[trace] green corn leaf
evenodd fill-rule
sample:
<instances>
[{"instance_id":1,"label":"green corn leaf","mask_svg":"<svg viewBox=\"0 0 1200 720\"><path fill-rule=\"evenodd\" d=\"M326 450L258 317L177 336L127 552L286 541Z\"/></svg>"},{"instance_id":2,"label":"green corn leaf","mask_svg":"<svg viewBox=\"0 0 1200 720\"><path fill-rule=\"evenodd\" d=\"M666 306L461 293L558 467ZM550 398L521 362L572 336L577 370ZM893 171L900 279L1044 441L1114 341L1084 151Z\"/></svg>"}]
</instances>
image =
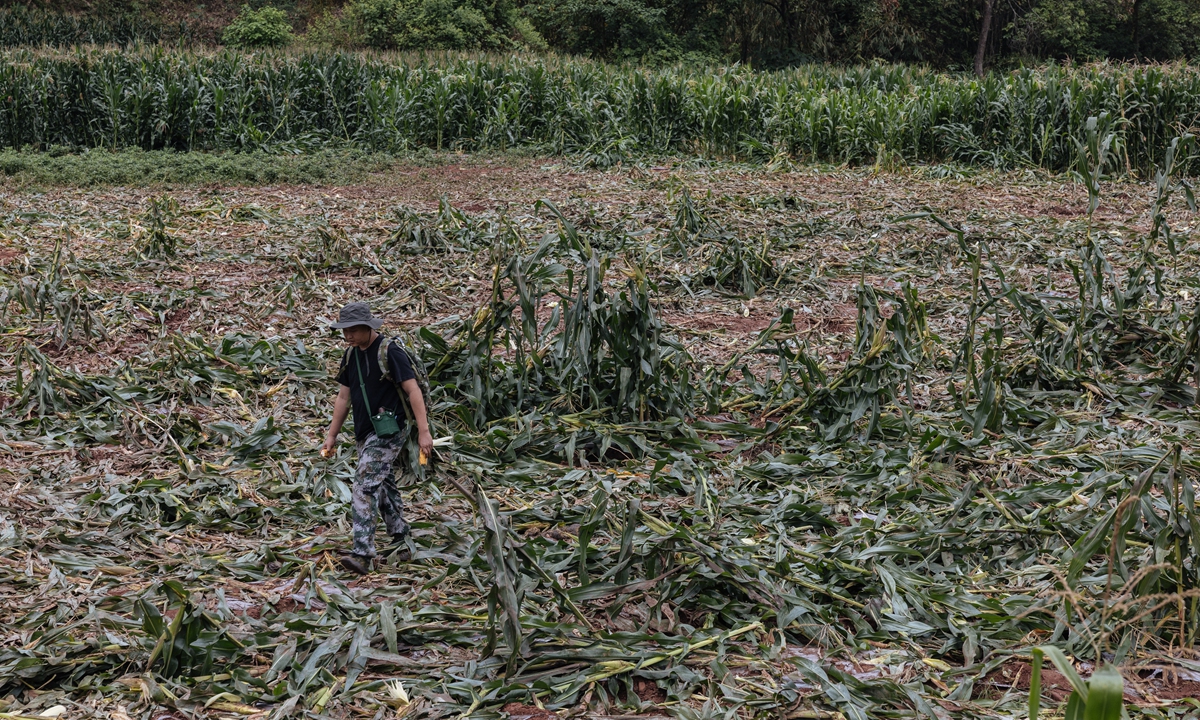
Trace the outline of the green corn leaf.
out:
<instances>
[{"instance_id":1,"label":"green corn leaf","mask_svg":"<svg viewBox=\"0 0 1200 720\"><path fill-rule=\"evenodd\" d=\"M1040 709L1041 681L1041 675L1044 653L1040 648L1034 648L1032 652L1032 662L1029 693L1028 720L1037 720Z\"/></svg>"},{"instance_id":2,"label":"green corn leaf","mask_svg":"<svg viewBox=\"0 0 1200 720\"><path fill-rule=\"evenodd\" d=\"M385 601L379 605L379 618L381 631L389 652L392 653L397 653L397 633L394 618L394 607L392 601Z\"/></svg>"},{"instance_id":3,"label":"green corn leaf","mask_svg":"<svg viewBox=\"0 0 1200 720\"><path fill-rule=\"evenodd\" d=\"M1082 702L1086 702L1088 698L1088 687L1078 674L1069 658L1057 647L1043 645L1040 649L1066 678L1080 698Z\"/></svg>"},{"instance_id":4,"label":"green corn leaf","mask_svg":"<svg viewBox=\"0 0 1200 720\"><path fill-rule=\"evenodd\" d=\"M1068 699L1067 705L1064 714L1064 720L1085 720L1086 702L1078 692L1073 691Z\"/></svg>"},{"instance_id":5,"label":"green corn leaf","mask_svg":"<svg viewBox=\"0 0 1200 720\"><path fill-rule=\"evenodd\" d=\"M1083 720L1117 720L1121 717L1123 705L1123 679L1116 667L1111 664L1106 664L1092 675L1088 682L1089 691Z\"/></svg>"}]
</instances>

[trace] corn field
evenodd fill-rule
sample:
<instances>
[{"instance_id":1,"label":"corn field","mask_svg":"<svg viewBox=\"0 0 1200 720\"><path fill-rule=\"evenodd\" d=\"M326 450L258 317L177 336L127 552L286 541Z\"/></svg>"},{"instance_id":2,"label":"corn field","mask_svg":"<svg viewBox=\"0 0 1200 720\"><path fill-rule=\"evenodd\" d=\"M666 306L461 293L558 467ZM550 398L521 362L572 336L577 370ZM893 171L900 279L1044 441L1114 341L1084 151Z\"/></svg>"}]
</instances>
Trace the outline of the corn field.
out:
<instances>
[{"instance_id":1,"label":"corn field","mask_svg":"<svg viewBox=\"0 0 1200 720\"><path fill-rule=\"evenodd\" d=\"M140 717L549 717L547 713L692 718L1014 718L1072 697L1075 709L1125 702L1131 718L1190 718L1200 683L1200 519L1195 504L1200 356L1200 260L1191 187L1180 172L1195 146L1189 135L1165 143L1151 183L1102 181L1119 130L1084 121L1078 185L1028 174L960 180L848 170L819 174L733 167L594 170L528 165L418 168L376 186L87 191L0 189L0 716ZM340 340L325 328L343 302L363 299L411 342L430 373L438 458L406 478L402 491L414 533L363 579L339 571L356 450L347 441L328 459L316 452L331 409ZM537 69L510 65L506 71L576 89L616 71ZM99 68L184 67L179 57L128 62L103 56L14 66ZM304 66L222 57L187 61L259 74L262 85ZM412 90L443 71L389 68ZM457 109L442 142L464 138ZM743 77L735 73L711 84L732 93Z\"/></svg>"},{"instance_id":2,"label":"corn field","mask_svg":"<svg viewBox=\"0 0 1200 720\"><path fill-rule=\"evenodd\" d=\"M80 50L68 55L13 50L0 57L0 148L255 150L298 152L337 144L398 153L424 148L471 151L527 148L539 153L575 155L602 167L644 156L690 154L768 162L792 159L851 164L954 163L1000 168L1042 168L1058 172L1075 167L1088 118L1096 117L1116 134L1113 154L1103 172L1150 177L1171 139L1195 130L1200 116L1200 73L1187 66L1098 66L1027 69L976 79L895 65L832 70L821 66L767 74L736 68L717 71L679 69L647 70L562 59L371 56L352 54L263 55L179 53L158 48L128 53Z\"/></svg>"}]
</instances>

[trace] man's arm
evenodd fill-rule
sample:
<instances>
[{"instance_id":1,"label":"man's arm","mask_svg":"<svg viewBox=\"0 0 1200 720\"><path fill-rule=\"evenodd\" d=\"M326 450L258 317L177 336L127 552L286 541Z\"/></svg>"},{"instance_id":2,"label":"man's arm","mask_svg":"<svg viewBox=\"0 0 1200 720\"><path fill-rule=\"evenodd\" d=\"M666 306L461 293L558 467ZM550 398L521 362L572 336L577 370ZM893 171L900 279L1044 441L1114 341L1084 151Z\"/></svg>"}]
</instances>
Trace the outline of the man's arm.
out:
<instances>
[{"instance_id":1,"label":"man's arm","mask_svg":"<svg viewBox=\"0 0 1200 720\"><path fill-rule=\"evenodd\" d=\"M432 457L433 441L427 418L427 412L424 401L424 397L416 380L410 379L402 382L401 387L408 397L418 431L418 442L421 452L427 457Z\"/></svg>"},{"instance_id":2,"label":"man's arm","mask_svg":"<svg viewBox=\"0 0 1200 720\"><path fill-rule=\"evenodd\" d=\"M350 391L349 387L342 385L335 399L333 417L327 432L321 451L323 455L331 454L336 444L336 439L348 415L350 407Z\"/></svg>"}]
</instances>

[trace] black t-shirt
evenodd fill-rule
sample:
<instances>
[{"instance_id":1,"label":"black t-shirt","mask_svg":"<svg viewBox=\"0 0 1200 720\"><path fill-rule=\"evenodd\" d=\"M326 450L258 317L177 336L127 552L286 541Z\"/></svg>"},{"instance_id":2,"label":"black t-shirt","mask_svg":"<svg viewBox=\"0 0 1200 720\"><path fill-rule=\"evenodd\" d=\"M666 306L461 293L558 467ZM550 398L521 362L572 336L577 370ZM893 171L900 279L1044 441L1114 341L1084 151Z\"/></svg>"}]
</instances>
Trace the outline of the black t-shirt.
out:
<instances>
[{"instance_id":1,"label":"black t-shirt","mask_svg":"<svg viewBox=\"0 0 1200 720\"><path fill-rule=\"evenodd\" d=\"M400 400L396 386L415 377L409 358L394 342L389 345L387 358L390 364L391 377L395 380L395 384L383 377L379 365L380 344L384 338L380 334L366 351L351 347L344 356L341 371L337 379L340 384L349 388L352 406L356 441L361 442L375 432L369 416L386 407L396 415L402 429L405 422L405 415L399 404ZM364 383L370 407L369 411L363 400L358 371L360 365L365 374Z\"/></svg>"}]
</instances>

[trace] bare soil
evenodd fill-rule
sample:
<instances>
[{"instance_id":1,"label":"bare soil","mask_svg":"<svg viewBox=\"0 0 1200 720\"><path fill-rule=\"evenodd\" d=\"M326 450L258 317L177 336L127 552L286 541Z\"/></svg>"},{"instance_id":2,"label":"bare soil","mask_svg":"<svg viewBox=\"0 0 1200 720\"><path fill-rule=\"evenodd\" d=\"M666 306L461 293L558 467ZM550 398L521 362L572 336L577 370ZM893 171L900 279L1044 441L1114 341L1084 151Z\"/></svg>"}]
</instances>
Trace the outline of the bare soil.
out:
<instances>
[{"instance_id":1,"label":"bare soil","mask_svg":"<svg viewBox=\"0 0 1200 720\"><path fill-rule=\"evenodd\" d=\"M558 716L550 711L537 707L514 702L504 706L502 710L512 720L557 720Z\"/></svg>"}]
</instances>

